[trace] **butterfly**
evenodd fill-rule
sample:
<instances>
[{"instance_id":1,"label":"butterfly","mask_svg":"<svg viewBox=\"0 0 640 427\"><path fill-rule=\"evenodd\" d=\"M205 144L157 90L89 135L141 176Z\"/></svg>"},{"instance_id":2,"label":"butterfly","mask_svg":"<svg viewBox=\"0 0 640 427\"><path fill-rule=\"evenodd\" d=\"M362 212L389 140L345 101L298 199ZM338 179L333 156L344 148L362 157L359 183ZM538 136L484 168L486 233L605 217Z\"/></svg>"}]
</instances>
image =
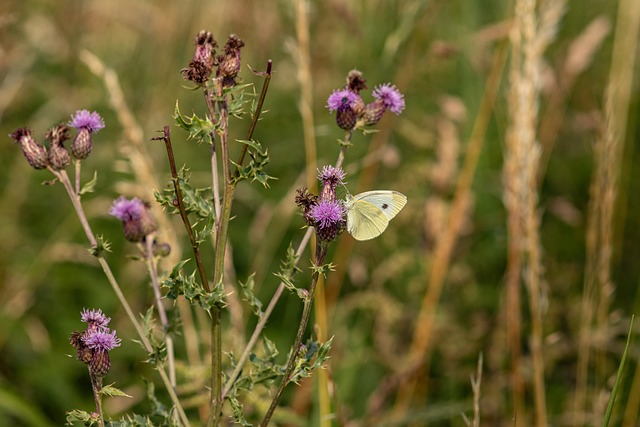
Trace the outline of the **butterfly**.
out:
<instances>
[{"instance_id":1,"label":"butterfly","mask_svg":"<svg viewBox=\"0 0 640 427\"><path fill-rule=\"evenodd\" d=\"M354 196L347 194L345 205L347 212L347 230L355 239L360 241L372 239L378 236L384 232L388 225L390 220L396 216L406 204L407 200L406 196L396 191L386 190L375 190L358 194Z\"/></svg>"}]
</instances>

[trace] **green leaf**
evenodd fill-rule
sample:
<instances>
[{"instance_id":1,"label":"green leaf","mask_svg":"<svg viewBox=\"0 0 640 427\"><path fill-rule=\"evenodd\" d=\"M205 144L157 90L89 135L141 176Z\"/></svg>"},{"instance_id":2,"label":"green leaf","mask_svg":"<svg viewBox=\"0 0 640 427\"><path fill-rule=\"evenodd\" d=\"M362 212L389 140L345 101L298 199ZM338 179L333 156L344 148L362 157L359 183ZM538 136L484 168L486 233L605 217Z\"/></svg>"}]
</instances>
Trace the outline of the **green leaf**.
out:
<instances>
[{"instance_id":1,"label":"green leaf","mask_svg":"<svg viewBox=\"0 0 640 427\"><path fill-rule=\"evenodd\" d=\"M67 414L66 421L66 425L76 425L76 423L81 423L85 426L89 426L98 425L98 421L97 418L93 418L90 413L85 411L79 410L73 410L66 413Z\"/></svg>"},{"instance_id":2,"label":"green leaf","mask_svg":"<svg viewBox=\"0 0 640 427\"><path fill-rule=\"evenodd\" d=\"M90 181L83 185L79 193L79 195L83 195L87 193L91 193L95 191L95 187L97 183L97 171L94 171L94 175L92 179Z\"/></svg>"},{"instance_id":3,"label":"green leaf","mask_svg":"<svg viewBox=\"0 0 640 427\"><path fill-rule=\"evenodd\" d=\"M132 396L126 394L126 393L119 389L110 385L106 385L108 386L103 386L101 390L100 389L100 394L110 397L117 396L126 397L131 398Z\"/></svg>"},{"instance_id":4,"label":"green leaf","mask_svg":"<svg viewBox=\"0 0 640 427\"><path fill-rule=\"evenodd\" d=\"M96 257L102 256L103 252L111 252L111 243L105 239L103 235L96 235L96 246L89 249L90 254Z\"/></svg>"},{"instance_id":5,"label":"green leaf","mask_svg":"<svg viewBox=\"0 0 640 427\"><path fill-rule=\"evenodd\" d=\"M627 339L623 354L620 362L615 380L604 417L603 422L603 427L608 427L611 417L613 410L614 403L619 390L623 372L631 340L633 330L634 316L632 316L627 337Z\"/></svg>"},{"instance_id":6,"label":"green leaf","mask_svg":"<svg viewBox=\"0 0 640 427\"><path fill-rule=\"evenodd\" d=\"M209 311L215 305L221 307L226 306L226 295L223 287L221 283L216 285L211 292L207 292L201 284L195 279L196 273L195 271L188 275L185 274L183 268L187 261L185 260L179 262L172 270L168 277L161 281L161 286L168 289L167 298L175 299L182 294L191 304L196 304Z\"/></svg>"},{"instance_id":7,"label":"green leaf","mask_svg":"<svg viewBox=\"0 0 640 427\"><path fill-rule=\"evenodd\" d=\"M190 117L182 115L179 109L179 107L177 100L174 112L174 118L178 126L187 131L189 135L187 139L192 139L199 143L206 143L212 146L213 140L211 136L217 127L207 118L203 119L194 114Z\"/></svg>"},{"instance_id":8,"label":"green leaf","mask_svg":"<svg viewBox=\"0 0 640 427\"><path fill-rule=\"evenodd\" d=\"M254 291L254 281L255 273L253 273L248 277L246 282L239 282L241 292L241 296L243 300L249 303L252 308L253 313L258 317L262 317L263 314L261 309L262 307L262 302L255 296Z\"/></svg>"},{"instance_id":9,"label":"green leaf","mask_svg":"<svg viewBox=\"0 0 640 427\"><path fill-rule=\"evenodd\" d=\"M247 146L247 153L250 159L246 166L241 165L234 162L233 163L237 168L237 172L234 181L237 182L244 180L257 181L262 184L265 188L269 188L268 181L276 178L265 173L264 169L269 162L268 150L262 147L258 141L252 140L238 140L236 141Z\"/></svg>"}]
</instances>

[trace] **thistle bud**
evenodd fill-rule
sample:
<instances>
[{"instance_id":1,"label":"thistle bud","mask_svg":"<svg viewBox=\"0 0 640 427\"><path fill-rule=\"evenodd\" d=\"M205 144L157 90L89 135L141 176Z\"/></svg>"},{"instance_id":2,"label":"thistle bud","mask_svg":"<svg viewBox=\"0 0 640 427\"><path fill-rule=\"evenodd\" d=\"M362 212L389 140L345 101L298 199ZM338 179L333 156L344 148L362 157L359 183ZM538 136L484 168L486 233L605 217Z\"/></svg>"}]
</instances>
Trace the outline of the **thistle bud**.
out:
<instances>
[{"instance_id":1,"label":"thistle bud","mask_svg":"<svg viewBox=\"0 0 640 427\"><path fill-rule=\"evenodd\" d=\"M363 116L364 122L365 125L370 126L377 124L380 120L386 110L386 108L383 102L379 100L376 100L366 105Z\"/></svg>"},{"instance_id":2,"label":"thistle bud","mask_svg":"<svg viewBox=\"0 0 640 427\"><path fill-rule=\"evenodd\" d=\"M31 135L31 131L26 128L20 128L9 135L12 138L19 144L25 157L31 166L36 169L44 169L49 165L48 156L46 148L36 142Z\"/></svg>"},{"instance_id":3,"label":"thistle bud","mask_svg":"<svg viewBox=\"0 0 640 427\"><path fill-rule=\"evenodd\" d=\"M184 79L198 84L202 84L209 80L210 75L211 76L214 63L215 53L215 48L217 47L217 43L211 33L203 30L199 32L195 39L196 50L195 50L193 58L188 67L181 70Z\"/></svg>"},{"instance_id":4,"label":"thistle bud","mask_svg":"<svg viewBox=\"0 0 640 427\"><path fill-rule=\"evenodd\" d=\"M219 58L219 63L217 71L217 76L222 78L223 87L233 87L236 83L235 79L240 70L241 60L240 49L245 45L244 41L234 34L231 34L228 38L227 42L224 47L224 55Z\"/></svg>"},{"instance_id":5,"label":"thistle bud","mask_svg":"<svg viewBox=\"0 0 640 427\"><path fill-rule=\"evenodd\" d=\"M98 112L90 112L87 110L79 110L73 115L71 121L67 124L71 127L76 128L78 132L71 146L71 151L74 157L78 159L85 159L92 152L92 134L97 132L105 127L104 121Z\"/></svg>"},{"instance_id":6,"label":"thistle bud","mask_svg":"<svg viewBox=\"0 0 640 427\"><path fill-rule=\"evenodd\" d=\"M135 198L128 200L124 197L120 197L114 201L109 213L122 221L124 235L126 239L132 242L140 242L146 236L157 230L157 224L154 218L149 211L149 206L144 203L139 199Z\"/></svg>"},{"instance_id":7,"label":"thistle bud","mask_svg":"<svg viewBox=\"0 0 640 427\"><path fill-rule=\"evenodd\" d=\"M310 226L314 226L314 220L311 215L311 209L317 204L318 200L318 196L309 193L307 188L299 188L297 192L295 199L295 203L302 208L303 218L306 224Z\"/></svg>"},{"instance_id":8,"label":"thistle bud","mask_svg":"<svg viewBox=\"0 0 640 427\"><path fill-rule=\"evenodd\" d=\"M46 133L45 138L50 141L50 145L48 155L49 164L56 170L61 170L66 168L70 163L71 159L68 151L64 146L64 142L70 138L67 134L69 129L66 125L60 124L52 128Z\"/></svg>"},{"instance_id":9,"label":"thistle bud","mask_svg":"<svg viewBox=\"0 0 640 427\"><path fill-rule=\"evenodd\" d=\"M354 108L358 108L360 97L359 95L347 89L335 90L328 98L326 107L330 109L330 112L336 111L336 122L341 129L350 130L355 126L358 118L358 114Z\"/></svg>"},{"instance_id":10,"label":"thistle bud","mask_svg":"<svg viewBox=\"0 0 640 427\"><path fill-rule=\"evenodd\" d=\"M367 88L366 81L363 76L363 73L358 70L354 69L349 72L347 76L347 83L346 87L353 92L358 93L362 90Z\"/></svg>"}]
</instances>

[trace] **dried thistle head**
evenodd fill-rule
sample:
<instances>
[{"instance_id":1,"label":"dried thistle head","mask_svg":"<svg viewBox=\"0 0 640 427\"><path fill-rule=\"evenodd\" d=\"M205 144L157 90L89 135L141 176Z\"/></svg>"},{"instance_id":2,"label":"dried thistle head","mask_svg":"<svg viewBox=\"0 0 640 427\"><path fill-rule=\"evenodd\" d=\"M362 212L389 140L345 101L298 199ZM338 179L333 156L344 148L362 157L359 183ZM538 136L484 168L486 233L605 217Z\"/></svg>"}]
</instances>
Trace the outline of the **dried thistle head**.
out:
<instances>
[{"instance_id":1,"label":"dried thistle head","mask_svg":"<svg viewBox=\"0 0 640 427\"><path fill-rule=\"evenodd\" d=\"M215 51L217 43L211 33L203 30L199 32L194 41L196 48L192 59L188 67L181 70L184 79L198 84L202 84L209 80L215 63Z\"/></svg>"},{"instance_id":2,"label":"dried thistle head","mask_svg":"<svg viewBox=\"0 0 640 427\"><path fill-rule=\"evenodd\" d=\"M45 138L50 141L50 145L48 153L48 157L49 163L53 169L58 170L65 169L70 163L71 159L68 151L64 146L64 142L69 139L68 133L69 127L64 124L59 124L50 129L45 135Z\"/></svg>"},{"instance_id":3,"label":"dried thistle head","mask_svg":"<svg viewBox=\"0 0 640 427\"><path fill-rule=\"evenodd\" d=\"M27 128L20 128L8 135L18 144L19 144L28 163L35 169L44 169L49 165L48 154L46 148L35 141L31 134L31 131Z\"/></svg>"},{"instance_id":4,"label":"dried thistle head","mask_svg":"<svg viewBox=\"0 0 640 427\"><path fill-rule=\"evenodd\" d=\"M234 34L230 34L223 49L224 51L224 55L220 55L218 59L217 77L221 77L223 87L232 87L236 85L236 78L240 70L241 62L241 57L240 50L245 45L244 41Z\"/></svg>"}]
</instances>

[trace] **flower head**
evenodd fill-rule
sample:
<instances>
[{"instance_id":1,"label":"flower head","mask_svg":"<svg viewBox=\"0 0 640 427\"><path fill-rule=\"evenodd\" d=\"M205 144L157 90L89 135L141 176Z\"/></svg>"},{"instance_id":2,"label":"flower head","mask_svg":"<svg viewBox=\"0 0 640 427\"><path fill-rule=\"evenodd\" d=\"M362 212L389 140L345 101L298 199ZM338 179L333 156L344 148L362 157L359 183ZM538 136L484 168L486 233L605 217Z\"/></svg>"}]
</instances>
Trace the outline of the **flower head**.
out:
<instances>
[{"instance_id":1,"label":"flower head","mask_svg":"<svg viewBox=\"0 0 640 427\"><path fill-rule=\"evenodd\" d=\"M79 130L84 129L88 130L91 133L95 133L104 128L105 124L103 119L98 112L90 112L87 110L78 110L72 117L68 124L71 127L75 128Z\"/></svg>"},{"instance_id":2,"label":"flower head","mask_svg":"<svg viewBox=\"0 0 640 427\"><path fill-rule=\"evenodd\" d=\"M399 114L403 111L405 107L405 103L403 95L398 91L394 84L392 87L389 83L380 85L375 88L372 94L376 100L380 100L384 104L385 108L394 113Z\"/></svg>"},{"instance_id":3,"label":"flower head","mask_svg":"<svg viewBox=\"0 0 640 427\"><path fill-rule=\"evenodd\" d=\"M121 339L116 336L116 331L111 331L106 327L110 320L100 309L94 310L83 309L81 313L81 320L87 323L87 329L81 332L73 331L70 336L70 343L77 351L77 358L81 361L89 366L89 371L93 381L101 384L102 378L108 373L111 364L108 352L121 345Z\"/></svg>"},{"instance_id":4,"label":"flower head","mask_svg":"<svg viewBox=\"0 0 640 427\"><path fill-rule=\"evenodd\" d=\"M49 164L56 170L61 170L67 167L70 163L71 159L68 152L64 146L64 142L69 139L67 132L69 131L69 127L64 124L60 124L50 129L45 135L45 138L50 141L50 147L48 153Z\"/></svg>"},{"instance_id":5,"label":"flower head","mask_svg":"<svg viewBox=\"0 0 640 427\"><path fill-rule=\"evenodd\" d=\"M215 59L215 48L217 47L217 43L211 33L203 30L198 33L195 40L196 49L193 58L188 67L181 70L184 79L200 84L205 83L211 75Z\"/></svg>"},{"instance_id":6,"label":"flower head","mask_svg":"<svg viewBox=\"0 0 640 427\"><path fill-rule=\"evenodd\" d=\"M241 61L240 49L245 45L244 41L234 34L230 34L224 47L224 55L220 56L218 61L219 63L217 71L217 76L223 79L222 83L223 87L231 87L235 86L236 82L235 80L240 69Z\"/></svg>"},{"instance_id":7,"label":"flower head","mask_svg":"<svg viewBox=\"0 0 640 427\"><path fill-rule=\"evenodd\" d=\"M321 240L330 241L335 239L342 231L346 223L345 218L345 207L339 200L327 200L321 199L318 204L311 208L310 215L313 220L317 235Z\"/></svg>"},{"instance_id":8,"label":"flower head","mask_svg":"<svg viewBox=\"0 0 640 427\"><path fill-rule=\"evenodd\" d=\"M90 349L100 351L109 351L121 345L121 339L116 336L116 331L111 331L107 328L95 331L88 334L83 339L84 344Z\"/></svg>"},{"instance_id":9,"label":"flower head","mask_svg":"<svg viewBox=\"0 0 640 427\"><path fill-rule=\"evenodd\" d=\"M81 321L88 324L88 329L91 330L103 329L107 327L111 319L104 314L101 309L92 309L90 310L84 309L81 313Z\"/></svg>"},{"instance_id":10,"label":"flower head","mask_svg":"<svg viewBox=\"0 0 640 427\"><path fill-rule=\"evenodd\" d=\"M37 143L31 134L31 131L27 128L20 128L8 135L18 144L19 144L26 159L31 166L36 169L45 169L49 164L48 154L45 147Z\"/></svg>"},{"instance_id":11,"label":"flower head","mask_svg":"<svg viewBox=\"0 0 640 427\"><path fill-rule=\"evenodd\" d=\"M138 219L141 216L144 209L144 203L140 199L136 198L129 200L125 197L121 196L113 202L112 206L109 211L109 214L123 221L130 221Z\"/></svg>"},{"instance_id":12,"label":"flower head","mask_svg":"<svg viewBox=\"0 0 640 427\"><path fill-rule=\"evenodd\" d=\"M354 69L348 72L347 79L347 88L353 92L358 93L362 90L367 88L366 81L363 76L363 73L358 70Z\"/></svg>"},{"instance_id":13,"label":"flower head","mask_svg":"<svg viewBox=\"0 0 640 427\"><path fill-rule=\"evenodd\" d=\"M111 332L109 329L105 329L92 332L83 337L83 341L86 347L91 353L91 357L89 363L90 375L100 381L109 371L111 364L110 358L108 352L121 344L121 339L116 336L116 331Z\"/></svg>"},{"instance_id":14,"label":"flower head","mask_svg":"<svg viewBox=\"0 0 640 427\"><path fill-rule=\"evenodd\" d=\"M336 90L329 96L326 107L330 109L330 112L337 111L342 111L350 109L355 105L358 100L358 94L347 89L340 89Z\"/></svg>"},{"instance_id":15,"label":"flower head","mask_svg":"<svg viewBox=\"0 0 640 427\"><path fill-rule=\"evenodd\" d=\"M335 189L338 185L342 185L344 179L346 175L344 171L340 168L336 168L329 165L324 165L321 171L318 175L318 179L325 185L329 185Z\"/></svg>"},{"instance_id":16,"label":"flower head","mask_svg":"<svg viewBox=\"0 0 640 427\"><path fill-rule=\"evenodd\" d=\"M73 115L68 125L77 129L78 132L71 146L71 152L76 159L84 159L88 157L92 150L92 134L97 132L105 127L104 121L98 112L90 112L87 110L79 110Z\"/></svg>"},{"instance_id":17,"label":"flower head","mask_svg":"<svg viewBox=\"0 0 640 427\"><path fill-rule=\"evenodd\" d=\"M126 239L132 242L140 242L146 236L157 230L157 224L150 212L147 205L139 199L135 198L128 200L123 196L115 200L109 211L110 215L114 216L122 221L124 234Z\"/></svg>"}]
</instances>

